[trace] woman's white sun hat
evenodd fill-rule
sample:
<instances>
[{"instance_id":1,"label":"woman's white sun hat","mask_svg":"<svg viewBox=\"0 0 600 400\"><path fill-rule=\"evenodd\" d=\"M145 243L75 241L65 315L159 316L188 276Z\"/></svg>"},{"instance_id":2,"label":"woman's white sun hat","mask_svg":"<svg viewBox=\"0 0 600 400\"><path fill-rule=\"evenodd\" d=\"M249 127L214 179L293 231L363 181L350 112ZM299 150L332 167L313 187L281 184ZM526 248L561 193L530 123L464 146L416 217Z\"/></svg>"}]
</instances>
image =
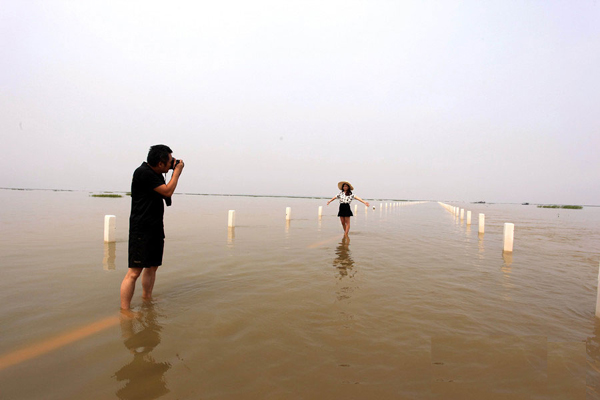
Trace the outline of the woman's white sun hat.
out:
<instances>
[{"instance_id":1,"label":"woman's white sun hat","mask_svg":"<svg viewBox=\"0 0 600 400\"><path fill-rule=\"evenodd\" d=\"M339 191L340 190L342 190L344 184L347 184L349 186L350 190L354 190L354 189L351 183L347 181L340 181L338 184Z\"/></svg>"}]
</instances>

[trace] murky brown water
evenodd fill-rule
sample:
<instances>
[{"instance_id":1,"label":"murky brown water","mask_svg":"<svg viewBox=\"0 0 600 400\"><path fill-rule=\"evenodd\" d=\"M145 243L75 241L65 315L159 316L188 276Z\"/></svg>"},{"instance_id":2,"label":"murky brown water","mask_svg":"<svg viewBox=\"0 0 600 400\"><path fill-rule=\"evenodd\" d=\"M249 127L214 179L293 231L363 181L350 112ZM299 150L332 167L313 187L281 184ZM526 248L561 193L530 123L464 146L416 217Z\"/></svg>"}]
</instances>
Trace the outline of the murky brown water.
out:
<instances>
[{"instance_id":1,"label":"murky brown water","mask_svg":"<svg viewBox=\"0 0 600 400\"><path fill-rule=\"evenodd\" d=\"M391 208L366 212L362 205L353 221L349 242L343 241L335 203L325 208L321 222L317 218L317 208L324 200L176 195L173 207L166 210L166 243L164 265L159 270L153 303L141 303L139 282L133 304L140 317L132 320L119 318L119 287L126 270L129 199L95 199L82 192L0 191L2 240L0 244L0 358L23 348L32 352L0 370L0 398L5 399L456 399L551 399L600 398L600 322L594 317L600 244L600 209L550 210L532 206L456 204L472 211L474 224L468 228L436 202ZM502 223L515 223L515 246L512 258L502 254ZM117 244L103 245L103 215L117 215ZM231 235L227 228L227 211L235 208L237 227ZM477 235L477 212L486 213L486 234ZM292 206L292 222L286 226L284 210Z\"/></svg>"}]
</instances>

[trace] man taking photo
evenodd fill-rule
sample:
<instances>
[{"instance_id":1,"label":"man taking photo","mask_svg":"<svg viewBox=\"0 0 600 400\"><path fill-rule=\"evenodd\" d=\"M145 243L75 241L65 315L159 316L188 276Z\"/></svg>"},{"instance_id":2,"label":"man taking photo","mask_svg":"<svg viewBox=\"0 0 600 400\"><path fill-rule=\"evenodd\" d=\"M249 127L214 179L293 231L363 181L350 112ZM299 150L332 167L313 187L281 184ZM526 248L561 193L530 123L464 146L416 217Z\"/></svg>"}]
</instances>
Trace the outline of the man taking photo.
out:
<instances>
[{"instance_id":1,"label":"man taking photo","mask_svg":"<svg viewBox=\"0 0 600 400\"><path fill-rule=\"evenodd\" d=\"M121 310L129 310L138 277L142 275L142 299L147 300L151 299L157 270L162 263L165 236L163 223L164 207L163 201L169 206L184 165L183 160L177 160L172 157L172 151L167 145L155 145L150 148L146 161L134 171L131 188L131 207L129 237L129 269L122 282L120 290ZM174 170L168 185L162 174L166 174L170 169Z\"/></svg>"}]
</instances>

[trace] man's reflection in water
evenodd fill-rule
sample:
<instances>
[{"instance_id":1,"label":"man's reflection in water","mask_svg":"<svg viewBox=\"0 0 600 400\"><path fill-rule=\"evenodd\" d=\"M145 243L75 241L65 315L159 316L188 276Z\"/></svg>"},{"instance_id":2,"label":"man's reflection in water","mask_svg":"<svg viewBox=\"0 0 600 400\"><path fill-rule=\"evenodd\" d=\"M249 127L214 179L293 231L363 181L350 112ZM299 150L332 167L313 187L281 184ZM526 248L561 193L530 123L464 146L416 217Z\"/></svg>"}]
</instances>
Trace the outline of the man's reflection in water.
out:
<instances>
[{"instance_id":1,"label":"man's reflection in water","mask_svg":"<svg viewBox=\"0 0 600 400\"><path fill-rule=\"evenodd\" d=\"M119 381L126 381L125 386L116 392L117 398L126 400L137 399L156 399L169 393L164 376L166 372L172 365L167 362L157 362L150 354L155 347L160 343L160 332L162 328L158 321L159 315L153 302L145 302L140 313L133 316L122 315L121 322L121 328L124 344L133 356L133 360L115 373L115 378Z\"/></svg>"},{"instance_id":2,"label":"man's reflection in water","mask_svg":"<svg viewBox=\"0 0 600 400\"><path fill-rule=\"evenodd\" d=\"M346 235L339 244L336 249L336 253L337 257L333 262L333 266L337 269L337 275L341 279L347 276L351 279L355 273L353 270L354 264L349 248L350 238Z\"/></svg>"}]
</instances>

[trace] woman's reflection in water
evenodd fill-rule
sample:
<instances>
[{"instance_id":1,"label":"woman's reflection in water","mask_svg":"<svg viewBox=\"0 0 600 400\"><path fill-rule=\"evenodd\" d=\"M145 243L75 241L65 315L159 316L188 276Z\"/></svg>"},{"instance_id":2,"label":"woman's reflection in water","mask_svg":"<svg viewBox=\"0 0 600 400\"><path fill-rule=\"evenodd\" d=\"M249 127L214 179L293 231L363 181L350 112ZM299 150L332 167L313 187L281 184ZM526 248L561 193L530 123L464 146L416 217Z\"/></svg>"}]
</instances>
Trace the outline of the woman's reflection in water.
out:
<instances>
[{"instance_id":1,"label":"woman's reflection in water","mask_svg":"<svg viewBox=\"0 0 600 400\"><path fill-rule=\"evenodd\" d=\"M353 270L354 264L349 247L350 239L348 236L344 236L339 244L336 249L337 258L333 260L333 265L336 269L337 275L341 279L347 276L347 277L352 278L355 273Z\"/></svg>"},{"instance_id":2,"label":"woman's reflection in water","mask_svg":"<svg viewBox=\"0 0 600 400\"><path fill-rule=\"evenodd\" d=\"M125 386L116 392L117 398L126 400L137 399L156 399L169 393L164 376L171 366L169 362L157 362L150 354L155 347L160 343L160 332L162 328L158 321L160 316L153 302L145 302L140 312L133 316L123 314L121 320L121 328L124 344L133 356L133 360L115 373L115 378L119 381L126 381Z\"/></svg>"}]
</instances>

